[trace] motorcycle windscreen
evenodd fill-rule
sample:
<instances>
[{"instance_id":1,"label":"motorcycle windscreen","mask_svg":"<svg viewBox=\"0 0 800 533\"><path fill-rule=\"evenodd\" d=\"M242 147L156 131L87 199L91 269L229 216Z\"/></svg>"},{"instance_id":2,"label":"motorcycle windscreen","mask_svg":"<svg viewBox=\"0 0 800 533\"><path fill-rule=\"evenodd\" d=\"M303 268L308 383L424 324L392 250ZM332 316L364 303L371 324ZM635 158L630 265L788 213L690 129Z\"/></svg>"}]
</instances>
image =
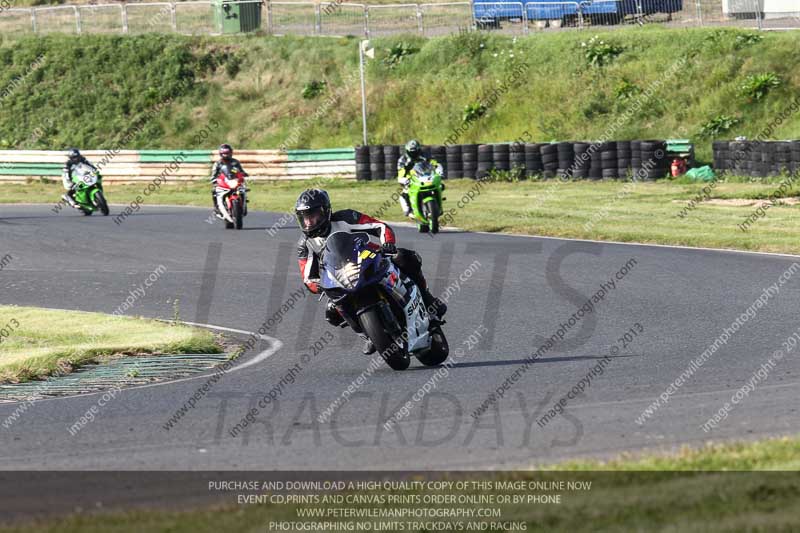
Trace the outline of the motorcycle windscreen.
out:
<instances>
[{"instance_id":1,"label":"motorcycle windscreen","mask_svg":"<svg viewBox=\"0 0 800 533\"><path fill-rule=\"evenodd\" d=\"M334 232L327 238L325 247L322 254L322 260L321 285L323 289L338 288L345 286L341 281L343 272L359 267L359 254L366 249L369 242L369 235L365 233Z\"/></svg>"},{"instance_id":2,"label":"motorcycle windscreen","mask_svg":"<svg viewBox=\"0 0 800 533\"><path fill-rule=\"evenodd\" d=\"M81 163L75 167L74 172L75 177L76 176L77 180L87 186L93 186L97 181L97 177L95 173L88 165Z\"/></svg>"},{"instance_id":3,"label":"motorcycle windscreen","mask_svg":"<svg viewBox=\"0 0 800 533\"><path fill-rule=\"evenodd\" d=\"M412 170L418 179L422 182L429 182L433 180L434 169L430 163L426 161L423 161L416 163Z\"/></svg>"}]
</instances>

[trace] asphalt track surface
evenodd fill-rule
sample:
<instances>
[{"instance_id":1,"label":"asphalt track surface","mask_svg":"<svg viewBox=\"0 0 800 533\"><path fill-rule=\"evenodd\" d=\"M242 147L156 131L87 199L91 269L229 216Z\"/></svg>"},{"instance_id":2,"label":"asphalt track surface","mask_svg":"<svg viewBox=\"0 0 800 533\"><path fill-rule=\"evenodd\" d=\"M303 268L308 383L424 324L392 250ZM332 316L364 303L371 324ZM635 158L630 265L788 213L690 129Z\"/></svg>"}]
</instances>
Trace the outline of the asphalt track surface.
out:
<instances>
[{"instance_id":1,"label":"asphalt track surface","mask_svg":"<svg viewBox=\"0 0 800 533\"><path fill-rule=\"evenodd\" d=\"M300 301L254 350L248 353L226 374L168 431L164 425L209 376L122 391L75 437L66 429L99 400L97 394L37 401L10 428L0 428L0 470L393 470L515 468L585 456L604 457L628 450L668 449L684 444L792 433L799 425L800 361L793 351L709 434L700 428L800 325L797 313L800 273L796 274L643 425L634 421L689 365L795 261L795 257L456 232L431 237L397 227L399 244L419 250L435 293L441 293L473 263L473 272L449 298L446 332L452 349L464 350L445 378L390 432L382 423L437 372L414 361L410 370L396 373L383 364L334 415L332 423L315 420L364 371L370 358L360 354L361 343L350 330L334 330L323 321L323 305L311 296ZM171 319L176 297L183 320L253 332L301 287L295 256L298 231L293 223L270 238L267 231L282 215L254 211L246 220L246 231L225 231L219 223L209 224L207 209L147 206L118 226L111 217L83 217L72 211L54 215L48 206L0 206L0 253L14 258L0 273L0 303L112 313L160 264L167 270L127 314ZM476 420L470 415L529 355L625 264L632 265L613 290L527 371L501 399ZM563 414L541 427L535 421L582 379L636 322L644 331L609 360L580 397L569 401ZM235 437L228 432L275 386L316 340L336 337L305 365L247 429ZM0 421L11 415L17 404L0 404ZM476 331L483 332L477 346L464 339Z\"/></svg>"}]
</instances>

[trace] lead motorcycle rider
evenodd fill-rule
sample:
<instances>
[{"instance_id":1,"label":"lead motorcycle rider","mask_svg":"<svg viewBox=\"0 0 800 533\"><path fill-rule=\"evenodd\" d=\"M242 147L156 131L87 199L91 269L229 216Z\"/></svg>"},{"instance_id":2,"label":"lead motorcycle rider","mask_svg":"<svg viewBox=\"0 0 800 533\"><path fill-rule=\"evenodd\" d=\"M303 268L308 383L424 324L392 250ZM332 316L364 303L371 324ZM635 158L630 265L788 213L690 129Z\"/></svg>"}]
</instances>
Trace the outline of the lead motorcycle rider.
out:
<instances>
[{"instance_id":1,"label":"lead motorcycle rider","mask_svg":"<svg viewBox=\"0 0 800 533\"><path fill-rule=\"evenodd\" d=\"M72 173L76 166L80 164L86 165L94 172L99 174L97 167L87 160L80 152L77 148L70 148L67 153L68 158L62 170L62 185L67 192L61 197L73 207L77 206L75 196L77 185L72 178Z\"/></svg>"},{"instance_id":2,"label":"lead motorcycle rider","mask_svg":"<svg viewBox=\"0 0 800 533\"><path fill-rule=\"evenodd\" d=\"M380 240L382 253L390 258L397 267L416 284L420 290L423 302L436 321L440 321L448 308L443 302L431 294L422 271L422 262L420 257L414 250L396 247L394 232L386 223L351 209L346 209L332 212L330 198L326 191L318 189L308 189L301 194L295 204L295 214L303 234L298 243L298 261L304 284L311 293L318 294L322 291L319 284L320 272L320 257L326 243L327 238L332 232L344 231L352 233L362 232ZM334 304L329 300L326 307L326 319L332 326L339 326L346 323ZM364 354L374 353L375 348L369 339L365 339Z\"/></svg>"},{"instance_id":3,"label":"lead motorcycle rider","mask_svg":"<svg viewBox=\"0 0 800 533\"><path fill-rule=\"evenodd\" d=\"M212 203L214 211L214 215L221 219L223 218L218 202L216 181L220 173L227 171L232 177L239 173L246 177L250 176L244 170L239 160L232 157L233 155L233 150L230 144L225 143L219 146L218 154L219 152L220 159L213 164L210 181L211 186Z\"/></svg>"}]
</instances>

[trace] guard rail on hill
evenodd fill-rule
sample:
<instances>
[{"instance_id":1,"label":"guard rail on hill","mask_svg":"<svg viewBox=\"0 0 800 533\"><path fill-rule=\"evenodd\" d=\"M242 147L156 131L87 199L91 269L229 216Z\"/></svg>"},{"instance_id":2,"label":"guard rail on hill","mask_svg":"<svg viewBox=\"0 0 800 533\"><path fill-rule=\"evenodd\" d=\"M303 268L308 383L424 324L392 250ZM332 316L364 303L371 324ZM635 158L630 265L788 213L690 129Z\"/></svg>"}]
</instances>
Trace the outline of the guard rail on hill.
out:
<instances>
[{"instance_id":1,"label":"guard rail on hill","mask_svg":"<svg viewBox=\"0 0 800 533\"><path fill-rule=\"evenodd\" d=\"M131 2L0 9L0 34L61 32L76 34L123 33L137 34L153 32L206 35L261 30L274 35L384 36L405 33L415 33L427 36L443 35L479 29L525 34L533 31L609 27L622 25L659 23L669 26L739 26L770 29L800 28L800 2L789 0L599 0L536 2L462 2L390 4L373 5L356 3L237 0L239 1Z\"/></svg>"},{"instance_id":2,"label":"guard rail on hill","mask_svg":"<svg viewBox=\"0 0 800 533\"><path fill-rule=\"evenodd\" d=\"M147 150L135 151L125 150L114 153L98 150L87 150L82 153L98 167L106 182L123 182L148 181L163 174L169 181L190 181L209 179L212 164L217 156L216 152L208 150ZM327 149L322 150L290 150L286 153L275 150L237 150L236 157L241 161L251 180L276 180L309 179L321 176L333 176L345 179L355 178L354 149ZM22 182L39 178L60 179L65 156L63 151L0 151L0 181L11 182Z\"/></svg>"}]
</instances>

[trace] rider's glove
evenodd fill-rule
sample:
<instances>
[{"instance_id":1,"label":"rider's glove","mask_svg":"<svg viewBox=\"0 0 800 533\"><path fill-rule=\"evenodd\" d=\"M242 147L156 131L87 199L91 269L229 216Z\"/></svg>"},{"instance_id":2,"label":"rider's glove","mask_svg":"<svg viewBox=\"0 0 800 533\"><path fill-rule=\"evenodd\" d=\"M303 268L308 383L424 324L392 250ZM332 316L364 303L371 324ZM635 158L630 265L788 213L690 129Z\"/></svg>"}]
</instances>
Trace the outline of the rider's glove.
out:
<instances>
[{"instance_id":1,"label":"rider's glove","mask_svg":"<svg viewBox=\"0 0 800 533\"><path fill-rule=\"evenodd\" d=\"M387 255L396 255L397 253L397 249L395 245L395 244L386 242L388 243L383 243L381 246L381 250L382 254Z\"/></svg>"},{"instance_id":2,"label":"rider's glove","mask_svg":"<svg viewBox=\"0 0 800 533\"><path fill-rule=\"evenodd\" d=\"M409 185L410 181L410 179L408 178L399 178L398 181L401 185L405 187Z\"/></svg>"}]
</instances>

